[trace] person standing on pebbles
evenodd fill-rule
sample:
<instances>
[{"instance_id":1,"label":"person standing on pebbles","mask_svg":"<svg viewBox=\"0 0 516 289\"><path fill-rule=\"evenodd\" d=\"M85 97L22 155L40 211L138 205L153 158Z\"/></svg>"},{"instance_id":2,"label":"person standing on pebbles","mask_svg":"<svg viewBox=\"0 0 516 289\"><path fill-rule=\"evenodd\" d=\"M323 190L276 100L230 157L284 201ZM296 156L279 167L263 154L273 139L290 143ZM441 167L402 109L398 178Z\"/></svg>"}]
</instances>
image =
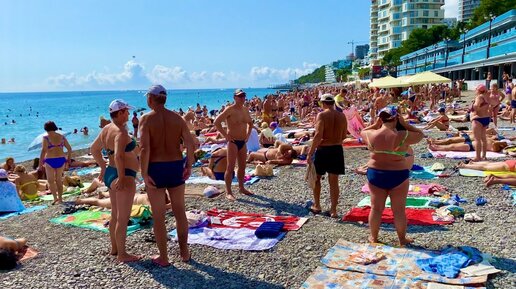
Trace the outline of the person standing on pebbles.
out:
<instances>
[{"instance_id":1,"label":"person standing on pebbles","mask_svg":"<svg viewBox=\"0 0 516 289\"><path fill-rule=\"evenodd\" d=\"M413 160L409 145L416 144L424 138L423 132L409 124L398 113L395 106L387 106L379 111L378 116L375 123L367 127L361 132L362 138L366 141L370 154L370 159L367 164L367 173L368 185L371 192L371 209L369 217L370 236L368 240L372 243L378 243L378 236L380 228L382 214L384 210L387 197L390 196L392 209L394 216L394 223L401 247L413 241L406 237L407 221L405 210L409 186L409 170L412 166Z\"/></svg>"},{"instance_id":2,"label":"person standing on pebbles","mask_svg":"<svg viewBox=\"0 0 516 289\"><path fill-rule=\"evenodd\" d=\"M140 260L142 256L131 255L126 252L126 247L127 225L129 221L131 210L136 189L135 179L139 166L135 150L137 146L136 140L130 137L126 126L129 119L129 110L134 108L121 99L116 99L109 105L109 110L112 121L102 129L98 136L93 143L90 150L95 160L100 167L101 171L98 180L104 182L109 189L110 198L112 203L111 214L111 218L109 224L109 229L111 241L111 255L116 255L118 261L126 263ZM103 158L102 153L103 147L107 153L109 160L109 165L106 169L106 163Z\"/></svg>"},{"instance_id":3,"label":"person standing on pebbles","mask_svg":"<svg viewBox=\"0 0 516 289\"><path fill-rule=\"evenodd\" d=\"M151 111L141 117L139 126L141 146L141 171L145 182L153 217L153 227L156 241L160 256L154 256L152 262L160 266L165 267L170 265L167 250L167 243L168 237L165 222L165 216L168 192L176 222L181 261L187 262L191 259L187 241L188 237L188 223L185 212L185 181L190 177L194 156L194 145L192 137L185 121L179 114L165 108L165 104L167 97L166 89L160 85L152 85L146 94L147 98L147 103ZM187 153L186 161L182 158L182 146L186 147Z\"/></svg>"},{"instance_id":4,"label":"person standing on pebbles","mask_svg":"<svg viewBox=\"0 0 516 289\"><path fill-rule=\"evenodd\" d=\"M339 175L345 174L344 157L342 143L347 133L347 120L344 114L334 109L335 102L334 96L330 94L323 94L320 98L324 111L318 114L316 120L315 135L307 157L307 161L314 164L317 175L317 177L313 191L314 203L309 210L315 214L321 213L320 197L322 176L328 173L328 179L330 190L331 207L330 214L332 218L337 218L337 206L340 192L338 180ZM315 152L314 160L311 159Z\"/></svg>"},{"instance_id":5,"label":"person standing on pebbles","mask_svg":"<svg viewBox=\"0 0 516 289\"><path fill-rule=\"evenodd\" d=\"M247 152L246 144L254 125L248 109L245 105L246 94L242 89L237 89L234 94L234 104L227 107L215 120L214 124L218 131L228 140L227 151L227 167L225 172L226 198L232 201L236 200L232 192L231 185L232 180L236 163L238 162L238 168L237 175L240 194L251 195L253 193L244 188L244 180L246 164ZM227 130L222 127L222 122L226 122Z\"/></svg>"}]
</instances>

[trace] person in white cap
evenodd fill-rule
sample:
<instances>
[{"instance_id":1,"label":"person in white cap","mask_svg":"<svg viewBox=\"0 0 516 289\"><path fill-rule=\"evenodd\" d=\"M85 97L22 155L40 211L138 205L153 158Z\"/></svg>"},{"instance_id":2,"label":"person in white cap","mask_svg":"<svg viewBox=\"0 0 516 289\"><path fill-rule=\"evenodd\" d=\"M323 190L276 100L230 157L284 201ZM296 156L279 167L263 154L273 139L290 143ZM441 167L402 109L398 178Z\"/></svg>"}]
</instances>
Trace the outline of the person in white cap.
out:
<instances>
[{"instance_id":1,"label":"person in white cap","mask_svg":"<svg viewBox=\"0 0 516 289\"><path fill-rule=\"evenodd\" d=\"M340 192L339 189L338 177L345 173L344 162L344 154L342 144L347 134L347 120L344 114L335 110L334 105L335 105L334 96L330 94L324 94L320 98L324 111L318 114L316 120L316 128L314 138L307 157L307 161L314 164L317 175L317 179L313 191L314 200L313 204L310 208L310 211L315 214L321 213L320 197L322 176L328 173L328 179L330 190L330 198L331 202L330 215L334 218L338 217L337 212L337 206Z\"/></svg>"},{"instance_id":2,"label":"person in white cap","mask_svg":"<svg viewBox=\"0 0 516 289\"><path fill-rule=\"evenodd\" d=\"M247 153L246 143L252 131L254 125L248 109L244 106L245 102L246 94L243 90L237 89L234 94L234 104L227 107L216 119L214 124L218 131L228 140L227 153L227 168L225 173L226 195L226 199L233 201L235 200L231 187L231 184L236 163L238 162L238 168L237 175L240 193L248 195L253 194L244 187L244 181ZM227 130L222 126L222 122L227 123Z\"/></svg>"},{"instance_id":3,"label":"person in white cap","mask_svg":"<svg viewBox=\"0 0 516 289\"><path fill-rule=\"evenodd\" d=\"M140 160L142 173L146 186L153 214L153 227L157 245L159 252L159 256L154 256L152 262L160 266L165 267L170 265L167 250L168 234L165 223L167 192L172 204L172 208L176 222L181 261L187 262L191 259L187 241L188 237L188 222L185 212L185 181L190 177L192 165L194 161L194 142L186 123L184 119L178 114L165 108L165 104L167 97L166 89L160 85L152 85L146 94L148 107L152 110L140 118L141 156ZM181 143L187 152L187 158L183 159Z\"/></svg>"},{"instance_id":4,"label":"person in white cap","mask_svg":"<svg viewBox=\"0 0 516 289\"><path fill-rule=\"evenodd\" d=\"M101 169L99 180L104 182L109 189L110 198L112 201L112 210L109 225L111 244L111 254L117 256L117 260L121 262L132 262L141 259L141 256L132 255L127 253L126 246L127 225L129 221L130 214L136 189L135 179L139 166L137 155L135 151L137 145L136 140L130 137L126 125L129 119L129 109L135 109L120 99L116 99L109 105L109 110L112 122L103 128L91 146L91 152L95 160ZM109 164L106 169L106 163L102 156L102 149L106 150L109 160Z\"/></svg>"}]
</instances>

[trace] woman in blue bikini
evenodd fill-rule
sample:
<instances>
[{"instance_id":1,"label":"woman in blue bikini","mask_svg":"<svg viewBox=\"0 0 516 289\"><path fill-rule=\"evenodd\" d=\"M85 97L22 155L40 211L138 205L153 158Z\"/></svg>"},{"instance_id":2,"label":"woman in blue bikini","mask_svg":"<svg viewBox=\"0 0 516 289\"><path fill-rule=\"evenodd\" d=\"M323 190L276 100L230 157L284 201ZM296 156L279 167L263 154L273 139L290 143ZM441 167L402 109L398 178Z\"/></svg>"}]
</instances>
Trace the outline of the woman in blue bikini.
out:
<instances>
[{"instance_id":1,"label":"woman in blue bikini","mask_svg":"<svg viewBox=\"0 0 516 289\"><path fill-rule=\"evenodd\" d=\"M92 145L91 150L95 160L99 165L101 169L99 180L103 181L109 189L111 204L111 218L109 223L109 227L111 243L111 255L116 255L119 262L129 262L138 261L142 257L133 255L127 253L125 247L128 223L136 189L135 179L139 166L137 155L135 150L137 146L136 140L130 137L126 125L129 119L129 110L134 108L122 100L118 99L110 103L109 109L112 122L104 127ZM109 164L106 169L106 163L103 158L101 152L103 148L106 151L109 159Z\"/></svg>"},{"instance_id":2,"label":"woman in blue bikini","mask_svg":"<svg viewBox=\"0 0 516 289\"><path fill-rule=\"evenodd\" d=\"M39 165L40 170L45 168L48 184L54 199L53 204L62 203L63 186L62 177L65 165L71 158L72 148L64 136L56 132L58 129L55 123L51 121L49 121L44 124L44 128L48 135L43 137L42 148L40 159L41 161ZM67 156L66 158L63 148L67 148Z\"/></svg>"},{"instance_id":3,"label":"woman in blue bikini","mask_svg":"<svg viewBox=\"0 0 516 289\"><path fill-rule=\"evenodd\" d=\"M367 173L368 185L371 192L371 211L369 217L369 223L371 234L368 240L372 243L377 243L382 214L385 207L386 199L389 196L391 200L391 206L394 216L394 222L399 240L400 245L403 246L413 241L406 237L407 220L405 215L406 199L408 194L409 182L409 170L412 165L412 161L409 146L418 143L424 136L422 131L407 123L403 118L399 116L395 107L388 106L379 111L376 122L362 131L362 137L369 146L370 154L370 159L367 164L368 168Z\"/></svg>"},{"instance_id":4,"label":"woman in blue bikini","mask_svg":"<svg viewBox=\"0 0 516 289\"><path fill-rule=\"evenodd\" d=\"M486 131L488 127L491 120L491 109L490 101L487 95L487 89L485 85L482 84L477 86L476 91L476 97L471 109L472 128L473 132L474 138L477 142L475 144L476 158L472 161L486 160L487 146L487 136Z\"/></svg>"}]
</instances>

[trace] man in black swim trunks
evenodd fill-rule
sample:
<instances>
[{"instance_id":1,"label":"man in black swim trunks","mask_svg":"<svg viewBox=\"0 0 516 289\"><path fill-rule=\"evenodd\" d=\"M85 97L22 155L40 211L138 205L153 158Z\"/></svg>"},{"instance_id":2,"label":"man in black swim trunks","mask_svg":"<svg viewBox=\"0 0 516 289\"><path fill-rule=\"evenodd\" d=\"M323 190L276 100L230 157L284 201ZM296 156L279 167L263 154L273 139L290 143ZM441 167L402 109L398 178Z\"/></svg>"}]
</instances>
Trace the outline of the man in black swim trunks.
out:
<instances>
[{"instance_id":1,"label":"man in black swim trunks","mask_svg":"<svg viewBox=\"0 0 516 289\"><path fill-rule=\"evenodd\" d=\"M314 200L314 204L309 210L316 214L321 212L320 198L321 184L321 179L324 174L328 173L328 179L329 183L331 204L330 213L332 218L337 218L337 207L339 196L339 189L338 176L345 173L344 166L344 157L342 144L347 132L347 120L344 114L335 110L335 105L334 96L330 94L323 94L320 99L323 105L324 111L318 114L316 120L316 129L312 145L307 157L307 161L314 164L317 175L317 179L313 190ZM315 159L311 159L315 152Z\"/></svg>"},{"instance_id":2,"label":"man in black swim trunks","mask_svg":"<svg viewBox=\"0 0 516 289\"><path fill-rule=\"evenodd\" d=\"M238 170L237 175L240 193L248 195L253 194L244 187L244 180L246 164L247 152L246 143L252 131L253 126L253 122L247 107L244 106L245 102L246 94L243 90L237 89L234 94L234 104L227 107L216 119L214 124L218 131L225 137L228 142L227 151L227 168L225 173L226 193L227 191L226 198L233 201L235 198L231 189L231 184L236 163L238 160ZM227 126L227 131L222 126L222 122L225 122Z\"/></svg>"}]
</instances>

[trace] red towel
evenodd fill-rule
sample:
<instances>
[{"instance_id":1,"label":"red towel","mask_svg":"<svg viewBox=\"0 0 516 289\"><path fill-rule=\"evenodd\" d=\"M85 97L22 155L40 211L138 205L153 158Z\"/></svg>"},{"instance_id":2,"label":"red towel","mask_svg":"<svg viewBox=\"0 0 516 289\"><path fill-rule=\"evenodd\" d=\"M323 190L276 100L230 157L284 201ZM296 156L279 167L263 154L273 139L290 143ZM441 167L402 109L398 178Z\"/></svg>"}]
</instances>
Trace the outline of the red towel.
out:
<instances>
[{"instance_id":1,"label":"red towel","mask_svg":"<svg viewBox=\"0 0 516 289\"><path fill-rule=\"evenodd\" d=\"M432 217L432 213L436 210L432 209L420 209L406 208L405 210L409 226L410 225L419 225L423 226L438 225L444 225L454 223L450 221L448 222L442 221L434 221ZM362 208L353 208L343 217L342 221L356 222L360 221L366 223L368 222L368 218L371 208L369 207L364 207ZM393 211L389 208L385 208L382 215L382 223L394 223Z\"/></svg>"}]
</instances>

